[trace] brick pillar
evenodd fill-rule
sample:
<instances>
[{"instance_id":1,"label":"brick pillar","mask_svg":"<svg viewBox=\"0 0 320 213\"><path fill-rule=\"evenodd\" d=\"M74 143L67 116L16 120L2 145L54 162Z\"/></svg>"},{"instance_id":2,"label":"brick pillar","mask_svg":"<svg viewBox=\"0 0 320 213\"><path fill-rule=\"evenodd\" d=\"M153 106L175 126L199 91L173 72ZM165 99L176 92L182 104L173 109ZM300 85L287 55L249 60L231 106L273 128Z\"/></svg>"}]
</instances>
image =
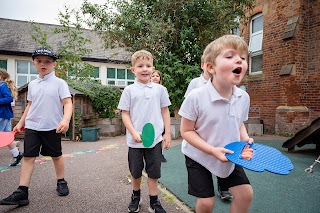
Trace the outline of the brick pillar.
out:
<instances>
[{"instance_id":1,"label":"brick pillar","mask_svg":"<svg viewBox=\"0 0 320 213\"><path fill-rule=\"evenodd\" d=\"M307 107L303 106L280 106L276 108L275 123L275 132L278 133L285 133L283 132L291 133L295 133L304 128L308 126L309 122L309 110Z\"/></svg>"}]
</instances>

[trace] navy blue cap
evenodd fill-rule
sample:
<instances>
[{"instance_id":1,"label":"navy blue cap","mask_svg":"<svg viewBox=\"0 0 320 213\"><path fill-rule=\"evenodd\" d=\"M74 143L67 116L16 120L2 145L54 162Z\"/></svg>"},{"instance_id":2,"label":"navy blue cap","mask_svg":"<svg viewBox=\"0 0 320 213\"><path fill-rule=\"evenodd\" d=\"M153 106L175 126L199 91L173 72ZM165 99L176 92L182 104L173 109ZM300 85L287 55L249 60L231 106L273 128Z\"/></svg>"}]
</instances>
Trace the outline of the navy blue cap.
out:
<instances>
[{"instance_id":1,"label":"navy blue cap","mask_svg":"<svg viewBox=\"0 0 320 213\"><path fill-rule=\"evenodd\" d=\"M32 55L32 59L34 59L35 56L44 55L42 56L47 56L52 57L55 61L58 58L56 54L50 49L44 46L39 47L35 48L35 49Z\"/></svg>"}]
</instances>

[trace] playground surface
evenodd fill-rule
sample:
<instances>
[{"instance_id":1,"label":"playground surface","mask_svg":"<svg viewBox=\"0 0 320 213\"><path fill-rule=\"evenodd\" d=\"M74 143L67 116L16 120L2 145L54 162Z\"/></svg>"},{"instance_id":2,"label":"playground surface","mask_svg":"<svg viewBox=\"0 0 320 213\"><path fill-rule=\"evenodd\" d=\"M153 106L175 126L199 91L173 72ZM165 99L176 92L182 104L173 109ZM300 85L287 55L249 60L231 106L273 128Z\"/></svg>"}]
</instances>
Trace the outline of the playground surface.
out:
<instances>
[{"instance_id":1,"label":"playground surface","mask_svg":"<svg viewBox=\"0 0 320 213\"><path fill-rule=\"evenodd\" d=\"M127 147L124 136L117 137L103 138L95 142L83 142L63 141L63 147L66 169L66 176L70 189L70 195L66 197L57 196L55 190L56 183L54 170L51 159L41 156L37 159L31 183L29 195L30 202L28 206L17 208L13 206L0 206L0 212L105 212L109 213L126 212L130 197L131 185L128 180L129 175L127 161ZM258 173L246 170L254 190L254 199L250 211L251 213L288 212L316 213L320 211L319 193L320 189L320 165L315 165L313 173L307 173L303 170L308 168L319 154L315 152L314 147L310 145L301 147L292 153L281 147L286 138L265 135L261 137L255 137L255 142L265 144L277 148L292 161L295 169L288 175L277 175L267 172ZM162 176L159 181L165 190L161 190L158 196L168 213L190 212L187 207L194 208L195 198L187 194L187 178L183 155L180 150L182 138L172 141L172 148L163 152L168 161L162 165ZM18 187L20 167L12 168L6 166L11 160L9 149L5 147L0 149L0 200L13 192ZM140 213L147 212L148 204L148 191L145 178L142 185L142 196L143 202ZM229 202L223 202L217 199L215 212L222 213L228 213Z\"/></svg>"},{"instance_id":2,"label":"playground surface","mask_svg":"<svg viewBox=\"0 0 320 213\"><path fill-rule=\"evenodd\" d=\"M315 213L320 212L319 191L320 193L320 165L315 166L312 173L308 173L303 171L311 165L319 154L315 152L315 146L310 145L299 148L293 153L288 153L285 148L281 147L284 140L274 140L276 139L266 140L262 138L255 139L255 143L264 144L276 148L289 158L293 164L294 168L289 175L277 175L266 171L262 172L253 172L245 169L254 191L254 196L250 211L252 213ZM178 145L165 152L168 162L162 166L162 176L160 182L179 199L192 209L195 207L195 198L187 194L187 171L184 165L185 158L181 152L181 145ZM223 213L229 212L229 206L230 202L223 202L217 196L214 212Z\"/></svg>"}]
</instances>

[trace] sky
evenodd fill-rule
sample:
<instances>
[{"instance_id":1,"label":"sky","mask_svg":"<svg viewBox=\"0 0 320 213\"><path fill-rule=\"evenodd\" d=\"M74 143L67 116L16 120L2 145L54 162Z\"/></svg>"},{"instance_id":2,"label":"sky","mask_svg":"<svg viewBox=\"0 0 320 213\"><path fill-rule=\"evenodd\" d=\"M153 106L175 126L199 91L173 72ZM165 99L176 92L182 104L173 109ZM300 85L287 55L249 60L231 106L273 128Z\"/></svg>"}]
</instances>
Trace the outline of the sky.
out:
<instances>
[{"instance_id":1,"label":"sky","mask_svg":"<svg viewBox=\"0 0 320 213\"><path fill-rule=\"evenodd\" d=\"M0 18L4 18L18 20L28 21L32 21L40 23L55 24L59 24L58 18L59 10L64 12L64 7L65 5L71 8L79 8L85 0L0 0ZM108 0L88 0L88 2L100 4L101 5L108 2Z\"/></svg>"}]
</instances>

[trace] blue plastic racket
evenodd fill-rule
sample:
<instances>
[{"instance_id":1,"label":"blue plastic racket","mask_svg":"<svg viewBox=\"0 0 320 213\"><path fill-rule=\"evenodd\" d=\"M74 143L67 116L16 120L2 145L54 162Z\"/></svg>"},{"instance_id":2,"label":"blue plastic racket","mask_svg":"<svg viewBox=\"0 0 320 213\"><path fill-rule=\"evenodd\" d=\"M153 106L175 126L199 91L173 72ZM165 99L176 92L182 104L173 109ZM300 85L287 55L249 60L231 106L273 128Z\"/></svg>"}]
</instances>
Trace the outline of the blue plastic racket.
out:
<instances>
[{"instance_id":1,"label":"blue plastic racket","mask_svg":"<svg viewBox=\"0 0 320 213\"><path fill-rule=\"evenodd\" d=\"M262 172L265 170L275 174L284 175L288 175L294 167L289 158L285 156L278 150L272 147L260 144L252 143L254 144L249 144L246 142L232 142L224 147L235 152L232 154L226 154L227 159L235 164L252 171L258 172ZM244 149L248 144L253 150L252 158L249 160L243 158L242 153Z\"/></svg>"}]
</instances>

